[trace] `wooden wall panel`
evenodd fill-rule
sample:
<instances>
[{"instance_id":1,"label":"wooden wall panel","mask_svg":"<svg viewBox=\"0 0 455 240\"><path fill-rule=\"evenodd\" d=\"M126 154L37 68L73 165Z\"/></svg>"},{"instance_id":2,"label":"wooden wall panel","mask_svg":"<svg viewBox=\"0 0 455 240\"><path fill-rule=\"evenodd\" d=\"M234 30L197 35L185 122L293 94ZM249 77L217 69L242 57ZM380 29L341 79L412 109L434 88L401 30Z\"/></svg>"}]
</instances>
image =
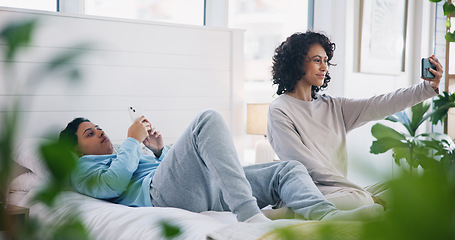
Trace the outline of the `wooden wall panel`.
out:
<instances>
[{"instance_id":1,"label":"wooden wall panel","mask_svg":"<svg viewBox=\"0 0 455 240\"><path fill-rule=\"evenodd\" d=\"M242 146L241 140L243 135L243 91L242 78L243 47L237 43L243 42L243 32L238 30L202 27L141 21L71 15L37 11L0 8L0 27L13 20L34 18L38 19L39 26L31 46L27 51L20 53L12 65L16 70L14 76L10 77L0 73L0 115L6 114L5 106L19 96L22 102L21 115L21 137L40 137L51 131L57 132L75 117L84 116L102 126L114 142L121 143L131 122L127 110L128 106L134 106L151 120L153 124L163 132L167 143L173 143L191 120L203 109L216 109L222 113L236 140L237 146ZM38 70L48 64L52 57L64 51L82 51L86 51L84 56L68 64L82 70L83 81L72 83L63 80L63 74L56 74L39 77L31 84L25 80L33 78ZM12 82L19 87L14 91L10 86ZM0 53L0 62L5 63L5 57ZM5 74L4 64L0 64L0 71ZM78 43L90 43L82 46Z\"/></svg>"}]
</instances>

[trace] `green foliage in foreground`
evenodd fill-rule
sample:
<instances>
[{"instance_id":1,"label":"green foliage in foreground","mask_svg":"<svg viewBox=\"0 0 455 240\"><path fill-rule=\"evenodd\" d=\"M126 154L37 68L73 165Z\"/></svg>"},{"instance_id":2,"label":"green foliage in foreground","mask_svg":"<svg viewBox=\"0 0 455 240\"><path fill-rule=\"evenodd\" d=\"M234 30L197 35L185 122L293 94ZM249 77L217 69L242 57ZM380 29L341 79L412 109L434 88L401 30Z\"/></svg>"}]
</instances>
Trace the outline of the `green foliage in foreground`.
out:
<instances>
[{"instance_id":1,"label":"green foliage in foreground","mask_svg":"<svg viewBox=\"0 0 455 240\"><path fill-rule=\"evenodd\" d=\"M401 240L405 239L420 240L442 240L455 239L455 169L440 171L441 169L435 171L426 171L421 175L405 173L398 178L389 182L390 188L387 196L388 202L388 210L383 218L372 221L361 222L359 221L330 221L312 222L280 228L263 238L264 240L268 239L291 240L300 239L323 240Z\"/></svg>"},{"instance_id":2,"label":"green foliage in foreground","mask_svg":"<svg viewBox=\"0 0 455 240\"><path fill-rule=\"evenodd\" d=\"M447 170L426 171L422 174L406 174L395 180L391 181L390 196L391 209L387 213L387 217L383 220L367 223L365 225L364 239L378 240L387 239L410 239L417 240L432 239L436 240L455 239L455 188L454 169Z\"/></svg>"},{"instance_id":3,"label":"green foliage in foreground","mask_svg":"<svg viewBox=\"0 0 455 240\"><path fill-rule=\"evenodd\" d=\"M3 208L3 203L7 203L8 186L12 176L14 159L13 155L18 129L17 123L21 121L21 97L11 97L9 101L1 106L0 133L0 199L2 205L0 209L0 229L4 230L6 239L90 239L83 224L75 215L69 216L51 227L40 223L31 217L28 225L21 229L18 228L17 222L13 221ZM32 42L38 23L37 18L9 22L0 32L0 40L1 52L4 56L4 70L3 74L5 92L14 96L21 96L21 91L25 90L23 86L27 86L31 91L42 82L46 80L49 75L57 73L62 75L61 79L74 80L79 80L81 76L79 69L71 63L86 51L82 48L75 48L70 51L63 51L47 60L47 64L42 68L38 68L22 81L18 79L13 64L16 60L16 56L20 53L26 51ZM67 180L71 171L76 166L76 160L66 144L53 141L49 143L44 143L41 148L42 157L50 173L50 182L35 196L34 203L41 203L51 207L60 192L67 187Z\"/></svg>"}]
</instances>

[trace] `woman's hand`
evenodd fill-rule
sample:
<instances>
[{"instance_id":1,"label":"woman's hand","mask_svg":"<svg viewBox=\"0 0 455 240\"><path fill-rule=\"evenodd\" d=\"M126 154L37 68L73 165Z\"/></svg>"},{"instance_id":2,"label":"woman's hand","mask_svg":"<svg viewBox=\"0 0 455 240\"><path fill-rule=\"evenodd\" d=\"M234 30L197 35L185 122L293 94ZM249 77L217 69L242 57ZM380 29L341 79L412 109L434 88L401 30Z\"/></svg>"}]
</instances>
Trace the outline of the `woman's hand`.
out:
<instances>
[{"instance_id":1,"label":"woman's hand","mask_svg":"<svg viewBox=\"0 0 455 240\"><path fill-rule=\"evenodd\" d=\"M432 78L421 78L427 81L429 81L431 87L436 91L438 90L440 81L443 75L443 68L438 59L433 55L432 56L428 58L432 64L436 67L436 70L429 68L429 71L436 77Z\"/></svg>"},{"instance_id":2,"label":"woman's hand","mask_svg":"<svg viewBox=\"0 0 455 240\"><path fill-rule=\"evenodd\" d=\"M164 142L161 133L154 128L152 127L151 126L151 130L148 131L148 137L143 141L144 145L152 151L157 158L158 158L161 156L162 150L164 146Z\"/></svg>"},{"instance_id":3,"label":"woman's hand","mask_svg":"<svg viewBox=\"0 0 455 240\"><path fill-rule=\"evenodd\" d=\"M141 116L130 126L128 130L127 137L131 137L136 139L138 142L142 142L147 138L148 134L148 133L147 129L150 128L150 124L147 119L146 120L144 116Z\"/></svg>"}]
</instances>

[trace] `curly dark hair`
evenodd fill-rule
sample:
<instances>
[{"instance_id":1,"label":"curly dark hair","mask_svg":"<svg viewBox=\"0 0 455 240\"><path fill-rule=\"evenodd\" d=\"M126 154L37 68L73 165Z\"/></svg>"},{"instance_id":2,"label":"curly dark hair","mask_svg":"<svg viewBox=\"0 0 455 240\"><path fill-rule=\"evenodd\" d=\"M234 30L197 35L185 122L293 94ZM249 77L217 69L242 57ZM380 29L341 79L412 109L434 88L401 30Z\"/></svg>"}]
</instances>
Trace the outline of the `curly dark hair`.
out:
<instances>
[{"instance_id":1,"label":"curly dark hair","mask_svg":"<svg viewBox=\"0 0 455 240\"><path fill-rule=\"evenodd\" d=\"M273 57L272 75L273 79L273 85L278 84L278 89L276 93L280 95L287 92L294 92L296 84L305 74L303 70L303 62L309 51L312 44L320 44L324 49L328 57L328 66L332 66L336 64L330 63L335 49L335 43L332 43L328 37L324 34L311 31L308 31L304 33L299 32L291 35L275 49L275 53ZM327 72L322 86L312 86L312 90L311 94L313 99L316 99L316 93L320 90L326 89L331 78L329 72Z\"/></svg>"}]
</instances>

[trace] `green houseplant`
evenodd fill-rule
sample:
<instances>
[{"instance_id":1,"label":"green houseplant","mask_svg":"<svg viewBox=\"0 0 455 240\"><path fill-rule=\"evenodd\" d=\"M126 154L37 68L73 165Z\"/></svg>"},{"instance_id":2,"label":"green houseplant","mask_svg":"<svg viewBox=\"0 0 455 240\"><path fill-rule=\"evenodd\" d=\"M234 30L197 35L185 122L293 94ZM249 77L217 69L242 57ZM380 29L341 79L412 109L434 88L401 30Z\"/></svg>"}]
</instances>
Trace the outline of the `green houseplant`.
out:
<instances>
[{"instance_id":1,"label":"green houseplant","mask_svg":"<svg viewBox=\"0 0 455 240\"><path fill-rule=\"evenodd\" d=\"M455 93L450 95L446 91L434 100L434 111L428 112L431 106L430 102L423 102L411 107L412 115L411 119L404 111L388 117L385 120L401 124L407 131L399 132L392 128L379 123L375 124L370 131L376 139L372 144L370 148L370 153L379 154L392 150L394 162L400 166L403 160L409 165L409 171L412 173L414 169L420 166L424 169L429 169L437 167L443 168L454 163L455 159L455 147L453 141L447 135L440 133L430 133L432 132L419 133L418 130L427 119L431 118L431 123L435 125L439 122L443 122L447 115L449 109L455 106Z\"/></svg>"},{"instance_id":2,"label":"green houseplant","mask_svg":"<svg viewBox=\"0 0 455 240\"><path fill-rule=\"evenodd\" d=\"M378 240L383 239L413 239L417 240L432 239L455 239L455 203L455 147L453 141L446 134L427 132L419 133L419 129L426 120L430 119L433 125L445 121L449 109L455 106L455 94L444 92L433 101L434 108L430 110L431 102L423 102L411 108L412 116L410 117L403 111L387 118L387 120L399 125L405 129L401 132L379 123L372 127L371 132L376 139L370 147L370 153L379 154L389 151L393 151L393 159L399 166L405 161L410 168L403 168L403 172L393 179L388 181L389 190L387 199L389 208L384 219L364 224L363 231L364 236L360 239ZM420 166L424 171L415 170Z\"/></svg>"}]
</instances>

